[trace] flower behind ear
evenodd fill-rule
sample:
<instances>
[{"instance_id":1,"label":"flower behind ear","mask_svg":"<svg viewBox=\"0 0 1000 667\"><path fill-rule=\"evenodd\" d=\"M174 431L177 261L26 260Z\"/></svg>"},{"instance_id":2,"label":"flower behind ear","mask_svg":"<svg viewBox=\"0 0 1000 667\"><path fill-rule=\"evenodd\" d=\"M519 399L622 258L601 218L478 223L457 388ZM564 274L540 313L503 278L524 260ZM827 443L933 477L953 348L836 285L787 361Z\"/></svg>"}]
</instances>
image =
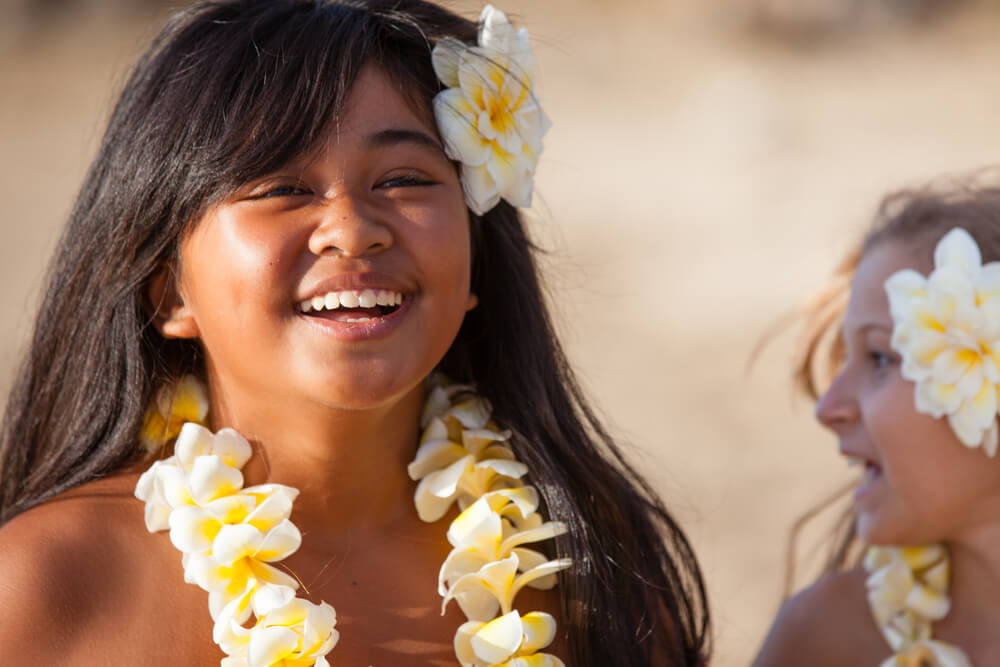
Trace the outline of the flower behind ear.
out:
<instances>
[{"instance_id":1,"label":"flower behind ear","mask_svg":"<svg viewBox=\"0 0 1000 667\"><path fill-rule=\"evenodd\" d=\"M493 208L502 197L515 206L526 207L531 205L535 169L543 146L542 139L551 124L539 105L534 92L533 59L528 34L524 28L515 31L503 12L488 5L482 12L477 46L471 46L454 39L442 39L432 53L433 66L438 77L447 88L436 96L433 103L435 117L449 157L461 163L461 177L467 205L475 213L481 215Z\"/></svg>"},{"instance_id":2,"label":"flower behind ear","mask_svg":"<svg viewBox=\"0 0 1000 667\"><path fill-rule=\"evenodd\" d=\"M974 239L964 229L955 228L943 237L934 251L935 268L927 278L909 268L893 274L885 283L894 324L891 345L902 357L901 374L915 384L915 401L918 412L947 419L959 440L969 447L982 447L989 457L995 456L998 446L997 420L1000 379L1000 262L982 263L980 251Z\"/></svg>"}]
</instances>

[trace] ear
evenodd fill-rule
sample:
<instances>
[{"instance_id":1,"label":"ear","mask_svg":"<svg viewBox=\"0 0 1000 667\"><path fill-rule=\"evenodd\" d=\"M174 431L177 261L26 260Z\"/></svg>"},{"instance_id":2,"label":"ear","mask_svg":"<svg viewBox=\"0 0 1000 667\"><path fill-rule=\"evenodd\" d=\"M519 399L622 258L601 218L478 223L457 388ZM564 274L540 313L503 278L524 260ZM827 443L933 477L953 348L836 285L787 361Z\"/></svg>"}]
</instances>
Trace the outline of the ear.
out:
<instances>
[{"instance_id":1,"label":"ear","mask_svg":"<svg viewBox=\"0 0 1000 667\"><path fill-rule=\"evenodd\" d=\"M151 279L146 292L147 304L154 325L165 338L184 339L199 338L200 332L192 312L185 304L179 287L174 268L171 264L165 264Z\"/></svg>"},{"instance_id":2,"label":"ear","mask_svg":"<svg viewBox=\"0 0 1000 667\"><path fill-rule=\"evenodd\" d=\"M473 310L478 304L478 296L474 293L470 291L469 298L467 303L466 312Z\"/></svg>"}]
</instances>

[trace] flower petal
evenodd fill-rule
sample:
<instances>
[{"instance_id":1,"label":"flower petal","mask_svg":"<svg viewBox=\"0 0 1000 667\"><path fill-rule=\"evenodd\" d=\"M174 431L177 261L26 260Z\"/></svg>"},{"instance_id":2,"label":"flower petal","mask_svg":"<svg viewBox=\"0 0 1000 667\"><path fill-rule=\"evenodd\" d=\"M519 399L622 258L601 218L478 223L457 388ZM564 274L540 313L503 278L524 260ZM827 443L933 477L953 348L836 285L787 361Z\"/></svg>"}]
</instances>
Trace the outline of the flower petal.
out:
<instances>
[{"instance_id":1,"label":"flower petal","mask_svg":"<svg viewBox=\"0 0 1000 667\"><path fill-rule=\"evenodd\" d=\"M939 241L934 253L935 267L951 266L959 269L969 275L976 275L982 265L982 260L979 248L972 237L964 228L956 227L950 231Z\"/></svg>"},{"instance_id":2,"label":"flower petal","mask_svg":"<svg viewBox=\"0 0 1000 667\"><path fill-rule=\"evenodd\" d=\"M248 661L250 667L269 667L293 653L297 646L299 639L299 634L287 627L277 626L255 629L251 635L248 648Z\"/></svg>"},{"instance_id":3,"label":"flower petal","mask_svg":"<svg viewBox=\"0 0 1000 667\"><path fill-rule=\"evenodd\" d=\"M499 663L511 658L520 646L523 639L522 623L518 612L515 610L485 624L471 638L471 645L476 656L489 664Z\"/></svg>"}]
</instances>

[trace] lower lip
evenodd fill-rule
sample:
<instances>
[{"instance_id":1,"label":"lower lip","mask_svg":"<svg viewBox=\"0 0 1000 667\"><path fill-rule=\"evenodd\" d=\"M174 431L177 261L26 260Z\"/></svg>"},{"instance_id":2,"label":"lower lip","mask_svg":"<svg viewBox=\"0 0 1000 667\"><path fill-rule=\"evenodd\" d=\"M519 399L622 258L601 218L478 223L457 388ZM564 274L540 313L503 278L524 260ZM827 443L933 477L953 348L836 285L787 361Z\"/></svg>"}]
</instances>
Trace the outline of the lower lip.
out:
<instances>
[{"instance_id":1,"label":"lower lip","mask_svg":"<svg viewBox=\"0 0 1000 667\"><path fill-rule=\"evenodd\" d=\"M860 502L871 496L875 492L877 485L882 481L883 471L876 467L873 472L871 470L867 470L859 485L855 490L853 494L853 498L855 502Z\"/></svg>"},{"instance_id":2,"label":"lower lip","mask_svg":"<svg viewBox=\"0 0 1000 667\"><path fill-rule=\"evenodd\" d=\"M386 315L357 322L348 322L329 319L319 316L296 312L297 316L303 318L311 325L320 329L323 333L343 342L357 342L372 341L387 337L398 327L409 310L412 303L412 297L406 297L396 310Z\"/></svg>"}]
</instances>

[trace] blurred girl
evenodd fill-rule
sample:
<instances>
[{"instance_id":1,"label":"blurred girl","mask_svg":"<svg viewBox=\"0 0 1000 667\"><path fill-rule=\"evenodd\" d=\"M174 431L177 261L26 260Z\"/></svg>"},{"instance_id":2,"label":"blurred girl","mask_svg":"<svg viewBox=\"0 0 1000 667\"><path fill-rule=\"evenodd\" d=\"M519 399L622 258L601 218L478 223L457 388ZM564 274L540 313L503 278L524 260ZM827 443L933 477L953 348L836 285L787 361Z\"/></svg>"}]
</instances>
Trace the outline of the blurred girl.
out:
<instances>
[{"instance_id":1,"label":"blurred girl","mask_svg":"<svg viewBox=\"0 0 1000 667\"><path fill-rule=\"evenodd\" d=\"M876 225L840 270L840 289L831 290L813 313L812 332L799 374L815 397L814 369L829 365L836 374L816 404L817 419L838 436L840 453L865 471L853 494L854 528L835 552L839 555L826 576L784 604L757 660L756 665L901 665L953 667L999 664L1000 642L995 632L1000 614L1000 465L997 460L997 392L1000 374L1000 189L970 185L903 192L886 198L880 209ZM857 539L869 546L860 562L852 562L850 544ZM821 341L824 331L841 321L828 355Z\"/></svg>"}]
</instances>

